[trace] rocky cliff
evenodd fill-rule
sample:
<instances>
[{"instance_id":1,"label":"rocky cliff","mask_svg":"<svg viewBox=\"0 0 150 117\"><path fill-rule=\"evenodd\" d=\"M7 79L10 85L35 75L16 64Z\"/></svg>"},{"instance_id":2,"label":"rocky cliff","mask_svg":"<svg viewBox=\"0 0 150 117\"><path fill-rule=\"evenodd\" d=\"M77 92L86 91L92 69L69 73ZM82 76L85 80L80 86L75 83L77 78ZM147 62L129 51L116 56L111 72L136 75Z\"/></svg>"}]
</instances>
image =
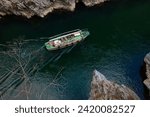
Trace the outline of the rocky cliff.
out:
<instances>
[{"instance_id":1,"label":"rocky cliff","mask_svg":"<svg viewBox=\"0 0 150 117\"><path fill-rule=\"evenodd\" d=\"M71 11L75 11L74 10L77 2L78 4L79 0L0 0L0 17L7 15L13 14L18 15L24 16L28 18L30 18L35 15L42 17L43 17L49 13L56 9L62 9ZM92 6L96 4L99 4L108 0L80 0L87 6Z\"/></svg>"},{"instance_id":2,"label":"rocky cliff","mask_svg":"<svg viewBox=\"0 0 150 117\"><path fill-rule=\"evenodd\" d=\"M93 6L97 4L103 3L104 2L109 0L82 0L83 3L87 6Z\"/></svg>"},{"instance_id":3,"label":"rocky cliff","mask_svg":"<svg viewBox=\"0 0 150 117\"><path fill-rule=\"evenodd\" d=\"M134 100L141 99L135 94L136 93L127 87L126 86L117 84L107 80L104 75L103 75L97 71L95 70L93 73L93 79L91 84L91 88L90 97L89 99L96 100L132 100L136 99Z\"/></svg>"},{"instance_id":4,"label":"rocky cliff","mask_svg":"<svg viewBox=\"0 0 150 117\"><path fill-rule=\"evenodd\" d=\"M146 73L147 79L144 80L144 84L145 84L149 91L149 97L150 95L150 53L149 53L145 56L144 61L146 64Z\"/></svg>"}]
</instances>

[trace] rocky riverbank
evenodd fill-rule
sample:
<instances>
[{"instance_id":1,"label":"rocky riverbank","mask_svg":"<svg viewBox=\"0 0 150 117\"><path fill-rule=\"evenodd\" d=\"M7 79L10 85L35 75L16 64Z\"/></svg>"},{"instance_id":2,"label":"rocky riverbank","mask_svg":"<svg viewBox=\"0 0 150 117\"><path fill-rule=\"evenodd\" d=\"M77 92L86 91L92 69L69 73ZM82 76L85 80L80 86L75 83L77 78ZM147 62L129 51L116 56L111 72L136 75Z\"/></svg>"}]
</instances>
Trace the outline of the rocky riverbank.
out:
<instances>
[{"instance_id":1,"label":"rocky riverbank","mask_svg":"<svg viewBox=\"0 0 150 117\"><path fill-rule=\"evenodd\" d=\"M120 85L118 84L107 80L105 76L99 72L95 70L93 73L93 77L92 81L91 86L90 98L88 99L95 100L135 100L140 99L136 94L136 93L127 87L123 85Z\"/></svg>"},{"instance_id":2,"label":"rocky riverbank","mask_svg":"<svg viewBox=\"0 0 150 117\"><path fill-rule=\"evenodd\" d=\"M0 17L7 15L11 15L12 14L22 16L29 18L30 18L35 15L38 16L43 17L47 15L48 13L52 12L56 9L62 9L72 11L74 11L77 3L80 1L78 0L1 0L0 3ZM83 3L87 6L94 6L95 4L99 4L109 0L82 0Z\"/></svg>"},{"instance_id":3,"label":"rocky riverbank","mask_svg":"<svg viewBox=\"0 0 150 117\"><path fill-rule=\"evenodd\" d=\"M145 56L144 61L146 65L146 75L147 79L144 80L144 83L147 88L149 91L149 98L150 96L150 53L149 53Z\"/></svg>"}]
</instances>

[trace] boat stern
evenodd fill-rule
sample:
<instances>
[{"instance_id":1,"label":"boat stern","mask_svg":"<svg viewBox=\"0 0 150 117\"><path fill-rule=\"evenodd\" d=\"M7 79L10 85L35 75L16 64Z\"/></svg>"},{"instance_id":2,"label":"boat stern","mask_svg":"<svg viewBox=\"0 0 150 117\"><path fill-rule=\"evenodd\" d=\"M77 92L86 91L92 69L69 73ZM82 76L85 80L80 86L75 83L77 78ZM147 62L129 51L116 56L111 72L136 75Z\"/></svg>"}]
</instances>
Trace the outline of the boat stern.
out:
<instances>
[{"instance_id":1,"label":"boat stern","mask_svg":"<svg viewBox=\"0 0 150 117\"><path fill-rule=\"evenodd\" d=\"M46 42L45 45L46 49L49 50L53 49L53 46L50 45L49 42Z\"/></svg>"}]
</instances>

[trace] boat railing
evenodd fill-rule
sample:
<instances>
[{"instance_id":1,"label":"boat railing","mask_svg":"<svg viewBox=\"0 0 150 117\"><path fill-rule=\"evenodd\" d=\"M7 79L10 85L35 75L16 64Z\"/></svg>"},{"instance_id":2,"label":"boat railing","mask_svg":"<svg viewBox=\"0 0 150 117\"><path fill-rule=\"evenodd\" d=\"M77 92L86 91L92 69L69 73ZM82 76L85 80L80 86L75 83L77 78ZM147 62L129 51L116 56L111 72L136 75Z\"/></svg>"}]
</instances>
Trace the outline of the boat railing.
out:
<instances>
[{"instance_id":1,"label":"boat railing","mask_svg":"<svg viewBox=\"0 0 150 117\"><path fill-rule=\"evenodd\" d=\"M69 31L62 33L61 33L57 35L55 35L51 37L48 38L50 39L55 38L59 36L62 36L66 34L72 33L78 31L80 31L80 29L76 29L74 30Z\"/></svg>"}]
</instances>

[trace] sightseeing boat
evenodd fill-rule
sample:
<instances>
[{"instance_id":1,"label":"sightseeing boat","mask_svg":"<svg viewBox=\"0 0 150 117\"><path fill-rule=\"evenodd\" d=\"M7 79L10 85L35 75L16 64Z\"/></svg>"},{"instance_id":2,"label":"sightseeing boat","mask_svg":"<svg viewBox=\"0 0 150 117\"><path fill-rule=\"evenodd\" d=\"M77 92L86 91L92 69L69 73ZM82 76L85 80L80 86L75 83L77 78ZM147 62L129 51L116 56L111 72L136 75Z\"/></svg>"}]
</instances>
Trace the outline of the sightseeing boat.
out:
<instances>
[{"instance_id":1,"label":"sightseeing boat","mask_svg":"<svg viewBox=\"0 0 150 117\"><path fill-rule=\"evenodd\" d=\"M48 38L49 40L49 41L45 43L45 46L47 50L52 51L50 50L55 50L67 47L67 46L71 46L76 44L84 40L90 33L87 29L79 30L81 29L78 29L74 30L67 32L56 35Z\"/></svg>"}]
</instances>

